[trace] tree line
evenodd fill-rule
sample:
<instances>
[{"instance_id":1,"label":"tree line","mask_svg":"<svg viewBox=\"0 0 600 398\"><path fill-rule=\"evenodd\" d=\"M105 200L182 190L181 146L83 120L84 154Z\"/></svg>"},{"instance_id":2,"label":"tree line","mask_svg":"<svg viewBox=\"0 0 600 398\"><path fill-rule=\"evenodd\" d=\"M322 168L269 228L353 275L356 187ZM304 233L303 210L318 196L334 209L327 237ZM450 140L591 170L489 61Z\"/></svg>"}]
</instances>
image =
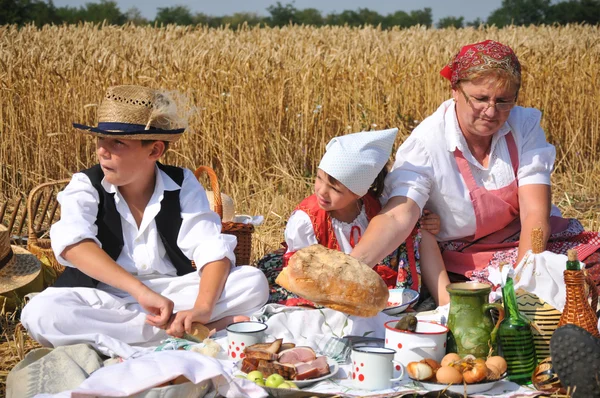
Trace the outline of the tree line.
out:
<instances>
[{"instance_id":1,"label":"tree line","mask_svg":"<svg viewBox=\"0 0 600 398\"><path fill-rule=\"evenodd\" d=\"M210 16L204 13L194 13L186 6L159 7L154 21L144 18L138 8L134 7L122 12L115 1L105 0L95 3L90 2L80 7L56 7L52 0L0 0L0 24L15 24L22 25L32 23L38 26L49 24L76 24L82 22L105 22L109 24L120 25L131 23L138 25L165 25L169 24L188 25L203 25L211 27L228 26L235 29L241 25L279 27L291 24L317 26L333 25L344 26L379 26L383 29L394 27L406 28L417 25L433 27L432 8L425 8L408 12L398 11L385 15L380 14L367 8L362 8L324 15L315 8L297 9L293 3L283 4L279 2L267 8L269 15L263 16L253 13L236 13L224 16ZM600 23L600 0L566 0L555 2L548 0L503 0L501 7L493 11L486 20L480 18L466 22L463 17L448 16L440 19L435 25L439 28L490 25L500 27L512 25L585 23L595 25Z\"/></svg>"}]
</instances>

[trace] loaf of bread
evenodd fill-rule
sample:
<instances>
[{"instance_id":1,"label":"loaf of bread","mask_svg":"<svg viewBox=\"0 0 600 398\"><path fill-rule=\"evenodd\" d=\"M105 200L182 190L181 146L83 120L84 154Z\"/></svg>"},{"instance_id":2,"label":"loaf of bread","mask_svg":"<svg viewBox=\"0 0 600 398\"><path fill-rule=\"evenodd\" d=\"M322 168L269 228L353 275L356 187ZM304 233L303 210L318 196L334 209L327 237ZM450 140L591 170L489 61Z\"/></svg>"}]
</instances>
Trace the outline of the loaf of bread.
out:
<instances>
[{"instance_id":1,"label":"loaf of bread","mask_svg":"<svg viewBox=\"0 0 600 398\"><path fill-rule=\"evenodd\" d=\"M372 317L385 308L387 304L389 293L385 283L377 273L367 265L350 256L339 251L329 249L317 244L300 250L291 256L287 267L283 269L276 280L277 284L294 293L317 304L352 315L364 317Z\"/></svg>"}]
</instances>

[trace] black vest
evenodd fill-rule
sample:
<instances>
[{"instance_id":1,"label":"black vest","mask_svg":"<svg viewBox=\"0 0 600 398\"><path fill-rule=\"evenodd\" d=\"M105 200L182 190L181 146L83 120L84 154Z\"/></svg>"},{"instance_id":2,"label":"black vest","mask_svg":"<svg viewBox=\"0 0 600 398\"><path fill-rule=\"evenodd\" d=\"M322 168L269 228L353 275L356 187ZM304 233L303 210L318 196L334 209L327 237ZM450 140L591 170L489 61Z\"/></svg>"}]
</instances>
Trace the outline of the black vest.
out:
<instances>
[{"instance_id":1,"label":"black vest","mask_svg":"<svg viewBox=\"0 0 600 398\"><path fill-rule=\"evenodd\" d=\"M122 251L124 243L121 220L114 201L114 193L109 193L105 191L101 184L104 174L99 164L81 172L87 175L99 195L98 213L96 223L98 230L97 238L102 244L102 248L115 262ZM158 232L167 254L177 271L177 275L183 275L195 271L190 262L177 245L177 238L182 222L179 196L180 190L165 191L161 204L161 208L155 219ZM73 267L66 267L64 271L53 286L58 287L88 287L95 288L99 282ZM184 177L183 169L171 166L167 166L157 163L158 167L181 187Z\"/></svg>"}]
</instances>

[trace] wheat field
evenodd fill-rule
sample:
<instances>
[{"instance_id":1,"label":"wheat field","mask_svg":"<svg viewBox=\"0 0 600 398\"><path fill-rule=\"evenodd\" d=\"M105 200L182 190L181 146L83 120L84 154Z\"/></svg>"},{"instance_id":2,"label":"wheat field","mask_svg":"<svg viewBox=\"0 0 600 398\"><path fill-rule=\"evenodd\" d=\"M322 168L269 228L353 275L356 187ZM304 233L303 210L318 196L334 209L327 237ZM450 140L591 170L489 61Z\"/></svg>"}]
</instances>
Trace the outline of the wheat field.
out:
<instances>
[{"instance_id":1,"label":"wheat field","mask_svg":"<svg viewBox=\"0 0 600 398\"><path fill-rule=\"evenodd\" d=\"M0 203L26 193L38 183L66 177L95 163L94 140L73 130L70 123L96 124L95 107L108 85L135 84L180 91L189 101L190 126L184 138L170 149L164 162L192 168L210 164L218 173L223 191L234 197L237 213L266 216L254 235L254 259L277 247L282 238L285 221L295 204L311 192L315 170L328 140L337 135L364 130L399 127L396 148L419 122L450 96L449 84L439 76L439 70L465 44L492 38L513 47L523 65L523 84L518 103L543 110L543 125L549 141L557 147L556 169L553 178L553 200L567 216L578 217L589 230L600 230L599 203L596 197L599 176L600 94L600 28L590 26L482 28L435 30L417 27L403 30L298 27L229 30L170 26L165 28L86 25L12 28L0 26ZM12 366L25 350L18 340L9 353ZM0 371L0 389L3 383L7 368ZM6 328L2 341L9 340Z\"/></svg>"},{"instance_id":2,"label":"wheat field","mask_svg":"<svg viewBox=\"0 0 600 398\"><path fill-rule=\"evenodd\" d=\"M398 146L417 124L450 96L449 83L439 76L439 70L465 44L490 38L512 46L523 64L523 84L518 103L543 110L543 125L549 141L558 148L554 178L554 202L569 216L578 216L588 229L599 230L600 222L594 189L598 185L600 117L597 107L600 102L600 28L592 26L481 28L435 30L416 27L402 30L381 30L376 28L298 27L229 30L170 26L165 28L100 26L87 24L78 26L6 27L0 28L0 201L28 192L31 187L43 181L62 178L95 163L94 140L73 130L70 123L96 124L95 106L109 85L136 84L179 91L189 100L189 128L184 138L170 149L164 162L192 168L210 164L218 173L223 191L234 197L237 213L265 215L265 222L254 235L254 257L276 247L281 240L284 223L294 205L311 191L315 169L330 137L363 130L399 127Z\"/></svg>"}]
</instances>

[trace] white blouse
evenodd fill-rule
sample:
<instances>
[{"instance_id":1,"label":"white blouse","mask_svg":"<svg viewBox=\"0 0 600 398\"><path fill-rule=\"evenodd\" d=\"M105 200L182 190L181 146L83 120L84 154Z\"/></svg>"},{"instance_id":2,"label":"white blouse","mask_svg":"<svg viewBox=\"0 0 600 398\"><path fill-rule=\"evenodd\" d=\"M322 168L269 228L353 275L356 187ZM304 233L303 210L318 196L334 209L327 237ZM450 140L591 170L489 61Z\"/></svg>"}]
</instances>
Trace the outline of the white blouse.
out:
<instances>
[{"instance_id":1,"label":"white blouse","mask_svg":"<svg viewBox=\"0 0 600 398\"><path fill-rule=\"evenodd\" d=\"M285 240L288 246L287 251L290 252L296 251L314 244L318 244L313 226L309 217L303 210L295 210L292 214L287 222L285 232ZM341 250L345 253L350 253L353 249L350 243L350 239L352 227L357 227L360 232L360 236L354 228L354 243L358 243L360 237L365 231L369 222L365 211L365 207L363 203L361 211L352 223L346 223L338 220L332 217L332 227Z\"/></svg>"},{"instance_id":2,"label":"white blouse","mask_svg":"<svg viewBox=\"0 0 600 398\"><path fill-rule=\"evenodd\" d=\"M519 185L540 184L550 185L550 177L555 159L555 148L546 141L545 135L540 125L541 113L538 109L518 107L513 108L505 125L493 136L488 167L484 167L472 156L459 126L455 111L455 103L451 100L447 100L418 126L398 150L392 170L386 179L384 197L404 196L413 199L421 209L425 208L441 216L441 229L437 237L440 242L467 237L475 234L476 220L468 189L458 169L454 156L454 151L457 147L463 154L469 165L475 179L479 185L491 190L502 188L510 184L515 178L506 141L503 137L512 131L518 151L519 159L518 177ZM552 215L561 215L557 208L553 207Z\"/></svg>"},{"instance_id":3,"label":"white blouse","mask_svg":"<svg viewBox=\"0 0 600 398\"><path fill-rule=\"evenodd\" d=\"M221 223L218 215L210 210L205 191L190 170L184 168L184 179L181 187L157 167L155 188L151 198L145 209L139 228L118 188L104 180L100 183L108 193L114 192L115 204L121 218L124 246L116 262L127 271L141 279L150 279L154 276L176 276L176 269L168 257L156 226L155 217L160 210L164 192L180 189L180 200L182 223L176 242L185 256L194 260L199 271L207 263L225 258L235 264L234 248L238 242L234 235L221 234ZM99 195L87 176L82 173L75 173L64 191L60 192L57 198L61 206L61 219L51 227L50 234L53 252L57 253L57 259L62 265L74 267L60 255L66 247L89 238L102 246L96 237L98 229L95 223L98 211Z\"/></svg>"}]
</instances>

